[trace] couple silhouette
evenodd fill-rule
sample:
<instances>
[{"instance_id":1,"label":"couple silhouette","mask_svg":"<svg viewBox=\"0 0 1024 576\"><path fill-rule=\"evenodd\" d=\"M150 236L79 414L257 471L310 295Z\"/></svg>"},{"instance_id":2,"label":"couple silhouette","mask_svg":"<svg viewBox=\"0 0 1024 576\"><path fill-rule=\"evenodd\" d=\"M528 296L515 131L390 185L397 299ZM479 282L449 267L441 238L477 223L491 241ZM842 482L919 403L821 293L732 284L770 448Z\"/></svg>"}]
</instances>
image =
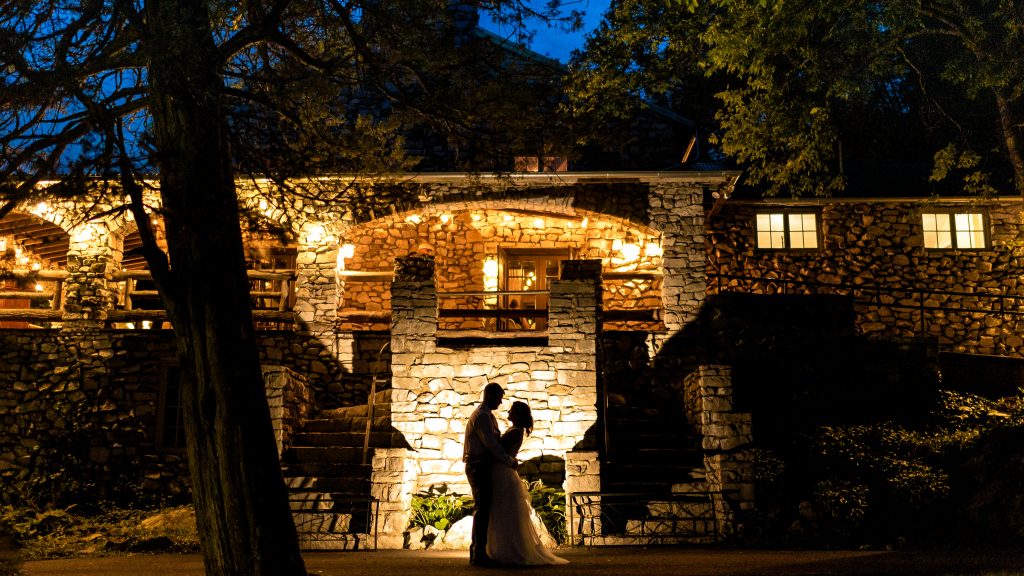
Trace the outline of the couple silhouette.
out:
<instances>
[{"instance_id":1,"label":"couple silhouette","mask_svg":"<svg viewBox=\"0 0 1024 576\"><path fill-rule=\"evenodd\" d=\"M501 435L494 412L500 407L505 393L500 385L491 383L484 388L483 400L470 417L465 434L463 459L466 465L466 472L476 506L473 523L470 562L474 567L561 564L569 562L556 556L542 544L532 522L530 496L517 471L518 461L516 457L527 435L532 431L533 420L530 408L525 402L515 401L510 408L508 418L512 425L505 433Z\"/></svg>"}]
</instances>

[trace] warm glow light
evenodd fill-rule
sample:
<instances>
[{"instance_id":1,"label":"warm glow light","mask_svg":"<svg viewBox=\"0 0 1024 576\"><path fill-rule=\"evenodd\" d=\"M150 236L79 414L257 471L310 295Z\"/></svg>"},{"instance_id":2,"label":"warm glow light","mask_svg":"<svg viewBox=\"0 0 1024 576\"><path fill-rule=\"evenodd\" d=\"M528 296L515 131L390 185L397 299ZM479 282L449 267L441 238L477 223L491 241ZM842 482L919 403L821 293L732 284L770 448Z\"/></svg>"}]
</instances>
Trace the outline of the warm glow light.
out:
<instances>
[{"instance_id":1,"label":"warm glow light","mask_svg":"<svg viewBox=\"0 0 1024 576\"><path fill-rule=\"evenodd\" d=\"M8 244L7 238L3 237L0 237L0 252L6 252L7 248L7 242Z\"/></svg>"},{"instance_id":2,"label":"warm glow light","mask_svg":"<svg viewBox=\"0 0 1024 576\"><path fill-rule=\"evenodd\" d=\"M417 214L413 214L405 218L406 222L414 224L418 224L422 222L422 217Z\"/></svg>"},{"instance_id":3,"label":"warm glow light","mask_svg":"<svg viewBox=\"0 0 1024 576\"><path fill-rule=\"evenodd\" d=\"M639 245L632 243L626 243L621 248L621 252L623 256L626 260L637 260L641 252L641 248Z\"/></svg>"},{"instance_id":4,"label":"warm glow light","mask_svg":"<svg viewBox=\"0 0 1024 576\"><path fill-rule=\"evenodd\" d=\"M341 250L341 257L344 259L351 259L354 255L355 245L348 243L342 245Z\"/></svg>"},{"instance_id":5,"label":"warm glow light","mask_svg":"<svg viewBox=\"0 0 1024 576\"><path fill-rule=\"evenodd\" d=\"M32 270L37 271L41 269L41 263L39 262L33 262L32 267L31 265Z\"/></svg>"},{"instance_id":6,"label":"warm glow light","mask_svg":"<svg viewBox=\"0 0 1024 576\"><path fill-rule=\"evenodd\" d=\"M311 224L306 227L305 239L308 243L313 244L319 243L324 238L325 232L324 227L318 224Z\"/></svg>"},{"instance_id":7,"label":"warm glow light","mask_svg":"<svg viewBox=\"0 0 1024 576\"><path fill-rule=\"evenodd\" d=\"M584 218L581 222L580 226L582 227L580 228L587 228L589 221L589 219L588 218Z\"/></svg>"},{"instance_id":8,"label":"warm glow light","mask_svg":"<svg viewBox=\"0 0 1024 576\"><path fill-rule=\"evenodd\" d=\"M39 202L34 209L33 212L37 215L41 216L45 214L50 210L46 202Z\"/></svg>"},{"instance_id":9,"label":"warm glow light","mask_svg":"<svg viewBox=\"0 0 1024 576\"><path fill-rule=\"evenodd\" d=\"M645 252L647 256L660 256L663 254L663 250L661 246L656 243L650 242L645 245Z\"/></svg>"},{"instance_id":10,"label":"warm glow light","mask_svg":"<svg viewBox=\"0 0 1024 576\"><path fill-rule=\"evenodd\" d=\"M451 219L451 215L446 213L445 214L441 214L439 218L443 225L444 224L448 224Z\"/></svg>"},{"instance_id":11,"label":"warm glow light","mask_svg":"<svg viewBox=\"0 0 1024 576\"><path fill-rule=\"evenodd\" d=\"M150 329L152 326L152 321L147 320L143 320L141 324L142 324L142 329Z\"/></svg>"},{"instance_id":12,"label":"warm glow light","mask_svg":"<svg viewBox=\"0 0 1024 576\"><path fill-rule=\"evenodd\" d=\"M267 200L263 198L261 198L258 202L258 207L260 211L265 212L267 211L268 205Z\"/></svg>"},{"instance_id":13,"label":"warm glow light","mask_svg":"<svg viewBox=\"0 0 1024 576\"><path fill-rule=\"evenodd\" d=\"M471 216L472 220L475 222L481 221L482 217L481 215L477 213L473 213Z\"/></svg>"},{"instance_id":14,"label":"warm glow light","mask_svg":"<svg viewBox=\"0 0 1024 576\"><path fill-rule=\"evenodd\" d=\"M496 277L498 273L498 263L496 259L492 258L487 258L484 262L483 269L485 276L492 276Z\"/></svg>"},{"instance_id":15,"label":"warm glow light","mask_svg":"<svg viewBox=\"0 0 1024 576\"><path fill-rule=\"evenodd\" d=\"M566 228L572 228L573 226L573 222L571 221L566 221L565 224Z\"/></svg>"},{"instance_id":16,"label":"warm glow light","mask_svg":"<svg viewBox=\"0 0 1024 576\"><path fill-rule=\"evenodd\" d=\"M512 215L508 214L504 214L502 218L503 222L510 222L515 219Z\"/></svg>"},{"instance_id":17,"label":"warm glow light","mask_svg":"<svg viewBox=\"0 0 1024 576\"><path fill-rule=\"evenodd\" d=\"M90 241L98 235L97 229L92 225L86 225L75 230L72 235L72 240L79 243L85 243Z\"/></svg>"},{"instance_id":18,"label":"warm glow light","mask_svg":"<svg viewBox=\"0 0 1024 576\"><path fill-rule=\"evenodd\" d=\"M544 228L545 224L545 222L543 218L535 218L533 222L534 229L535 228Z\"/></svg>"},{"instance_id":19,"label":"warm glow light","mask_svg":"<svg viewBox=\"0 0 1024 576\"><path fill-rule=\"evenodd\" d=\"M622 243L621 239L614 239L612 245L612 250L615 251L620 251L622 248Z\"/></svg>"},{"instance_id":20,"label":"warm glow light","mask_svg":"<svg viewBox=\"0 0 1024 576\"><path fill-rule=\"evenodd\" d=\"M44 291L43 290L43 285L39 283L36 283L34 287L35 291L40 292Z\"/></svg>"}]
</instances>

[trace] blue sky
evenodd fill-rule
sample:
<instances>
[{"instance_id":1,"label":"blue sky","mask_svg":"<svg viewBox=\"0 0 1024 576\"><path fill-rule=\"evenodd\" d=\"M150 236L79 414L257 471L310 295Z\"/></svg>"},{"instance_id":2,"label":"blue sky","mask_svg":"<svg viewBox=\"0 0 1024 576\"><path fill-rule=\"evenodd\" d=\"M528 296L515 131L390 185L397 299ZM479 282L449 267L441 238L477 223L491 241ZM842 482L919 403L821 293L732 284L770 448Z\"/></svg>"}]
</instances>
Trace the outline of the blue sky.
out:
<instances>
[{"instance_id":1,"label":"blue sky","mask_svg":"<svg viewBox=\"0 0 1024 576\"><path fill-rule=\"evenodd\" d=\"M539 53L567 63L572 50L583 46L584 36L596 27L609 4L609 0L565 0L564 5L566 11L574 9L585 12L583 29L571 34L555 29L543 27L539 29L533 43L532 48ZM493 27L485 18L481 18L481 25L501 35L501 30Z\"/></svg>"}]
</instances>

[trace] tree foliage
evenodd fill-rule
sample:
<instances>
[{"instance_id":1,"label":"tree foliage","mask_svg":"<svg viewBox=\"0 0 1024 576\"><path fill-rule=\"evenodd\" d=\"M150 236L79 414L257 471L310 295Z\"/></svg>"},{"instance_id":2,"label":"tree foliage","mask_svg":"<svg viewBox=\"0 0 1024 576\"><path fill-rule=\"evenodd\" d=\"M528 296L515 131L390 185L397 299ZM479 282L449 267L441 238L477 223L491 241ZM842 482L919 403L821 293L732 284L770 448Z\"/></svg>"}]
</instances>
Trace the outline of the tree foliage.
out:
<instances>
[{"instance_id":1,"label":"tree foliage","mask_svg":"<svg viewBox=\"0 0 1024 576\"><path fill-rule=\"evenodd\" d=\"M576 59L576 93L589 103L599 93L664 98L705 125L712 135L710 141L745 169L748 182L770 195L825 195L851 189L869 193L883 186L989 194L1001 189L1024 193L1024 160L1021 143L1024 12L1014 0L896 2L804 0L730 1L623 0L613 3L606 20ZM710 107L691 105L702 101L701 88L717 97Z\"/></svg>"}]
</instances>

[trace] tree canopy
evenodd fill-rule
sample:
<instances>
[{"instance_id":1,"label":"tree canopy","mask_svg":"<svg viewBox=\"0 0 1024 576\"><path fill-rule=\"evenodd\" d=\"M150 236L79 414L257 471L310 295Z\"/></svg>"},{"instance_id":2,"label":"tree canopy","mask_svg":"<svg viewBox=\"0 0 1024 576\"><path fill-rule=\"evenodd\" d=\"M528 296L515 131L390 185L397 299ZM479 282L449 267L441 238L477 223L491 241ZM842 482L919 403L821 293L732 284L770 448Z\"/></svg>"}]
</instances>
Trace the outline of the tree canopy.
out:
<instances>
[{"instance_id":1,"label":"tree canopy","mask_svg":"<svg viewBox=\"0 0 1024 576\"><path fill-rule=\"evenodd\" d=\"M1024 110L1021 76L1024 72L1024 10L1013 0L875 2L871 1L771 0L740 2L729 0L620 0L613 3L605 21L574 61L574 94L600 117L616 114L625 107L614 101L642 96L669 105L703 125L709 143L744 168L747 184L769 195L823 195L839 193L971 193L1024 192L1024 161L1020 139Z\"/></svg>"}]
</instances>

